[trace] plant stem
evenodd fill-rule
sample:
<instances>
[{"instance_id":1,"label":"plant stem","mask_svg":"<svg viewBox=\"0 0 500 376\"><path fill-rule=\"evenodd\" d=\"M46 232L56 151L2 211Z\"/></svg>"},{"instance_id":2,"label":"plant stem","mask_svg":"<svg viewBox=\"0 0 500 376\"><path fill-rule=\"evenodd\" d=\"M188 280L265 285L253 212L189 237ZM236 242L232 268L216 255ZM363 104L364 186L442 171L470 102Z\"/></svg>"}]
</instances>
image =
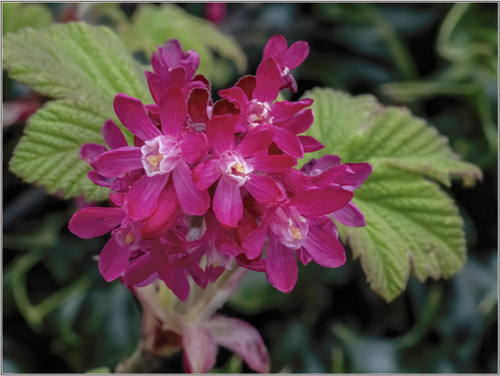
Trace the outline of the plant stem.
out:
<instances>
[{"instance_id":1,"label":"plant stem","mask_svg":"<svg viewBox=\"0 0 500 376\"><path fill-rule=\"evenodd\" d=\"M143 373L150 372L159 368L162 360L162 357L157 356L147 351L143 345L143 341L141 339L136 349L133 354L129 357L123 360L117 365L115 369L115 373Z\"/></svg>"},{"instance_id":2,"label":"plant stem","mask_svg":"<svg viewBox=\"0 0 500 376\"><path fill-rule=\"evenodd\" d=\"M439 286L433 285L429 291L427 301L423 309L419 320L411 331L395 340L395 345L401 349L410 347L419 342L431 324L439 307L442 295L442 291Z\"/></svg>"}]
</instances>

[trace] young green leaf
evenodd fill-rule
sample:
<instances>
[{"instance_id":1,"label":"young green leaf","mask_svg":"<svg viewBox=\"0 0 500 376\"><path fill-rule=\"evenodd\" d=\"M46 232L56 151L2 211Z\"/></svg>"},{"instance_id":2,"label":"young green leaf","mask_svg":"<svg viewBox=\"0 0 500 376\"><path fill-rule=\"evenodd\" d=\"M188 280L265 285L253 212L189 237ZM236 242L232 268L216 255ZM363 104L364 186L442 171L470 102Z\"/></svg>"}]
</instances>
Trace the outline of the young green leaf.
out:
<instances>
[{"instance_id":1,"label":"young green leaf","mask_svg":"<svg viewBox=\"0 0 500 376\"><path fill-rule=\"evenodd\" d=\"M104 191L90 182L86 175L91 168L78 157L81 144L88 142L103 143L100 130L106 118L116 119L112 105L114 96L121 92L141 99L146 102L151 102L143 74L138 63L134 60L119 38L109 29L81 23L68 23L51 26L40 30L27 28L14 33L8 33L4 40L4 64L12 78L23 82L42 94L60 100L50 103L40 110L30 119L26 132L15 149L10 165L12 171L27 181L46 186L49 193L59 192L66 198L84 194L87 200L105 199ZM126 132L127 138L131 140L131 134Z\"/></svg>"},{"instance_id":2,"label":"young green leaf","mask_svg":"<svg viewBox=\"0 0 500 376\"><path fill-rule=\"evenodd\" d=\"M13 32L25 27L39 28L47 26L52 22L52 15L47 5L43 4L35 4L9 3L2 3L2 36L9 32Z\"/></svg>"},{"instance_id":3,"label":"young green leaf","mask_svg":"<svg viewBox=\"0 0 500 376\"><path fill-rule=\"evenodd\" d=\"M425 178L434 179L449 186L451 177L461 177L467 185L482 177L481 171L474 165L462 161L449 147L446 139L425 122L414 117L405 109L381 106L370 96L353 97L330 89L314 89L304 95L314 99L313 110L316 118L308 133L322 141L326 146L319 154L338 154L344 163L353 162L370 162L374 167L372 175L355 194L353 201L365 215L367 227L354 229L338 224L340 235L350 243L354 256L359 257L371 287L389 302L405 289L410 272L421 281L430 278L449 277L461 269L465 259L465 239L462 220L451 198L444 193L436 183Z\"/></svg>"},{"instance_id":4,"label":"young green leaf","mask_svg":"<svg viewBox=\"0 0 500 376\"><path fill-rule=\"evenodd\" d=\"M475 166L469 163L461 161L459 156L451 150L445 137L439 135L436 129L429 126L422 120L415 118L406 109L389 107L374 117L371 123L362 133L358 133L350 140L344 144L345 158L350 161L376 160L422 174L435 179L446 186L452 185L450 179L454 176L463 178L465 182L474 181L482 177L481 171Z\"/></svg>"},{"instance_id":5,"label":"young green leaf","mask_svg":"<svg viewBox=\"0 0 500 376\"><path fill-rule=\"evenodd\" d=\"M25 134L17 146L10 164L11 169L22 177L27 182L45 186L49 193L62 193L64 197L73 197L83 194L86 201L101 200L106 199L108 190L92 183L86 176L91 167L79 158L79 150L83 142L103 143L100 130L107 117L84 102L80 102L68 100L58 100L51 102L32 116L26 129Z\"/></svg>"},{"instance_id":6,"label":"young green leaf","mask_svg":"<svg viewBox=\"0 0 500 376\"><path fill-rule=\"evenodd\" d=\"M437 279L441 277L448 278L461 269L466 258L465 240L463 230L463 222L452 199L440 189L438 185L416 174L378 163L374 163L374 173L361 188L356 191L354 202L365 215L367 226L363 228L351 228L339 225L339 231L343 239L351 245L354 257L360 257L361 263L371 287L389 301L399 295L405 288L410 272L421 282L430 277Z\"/></svg>"}]
</instances>

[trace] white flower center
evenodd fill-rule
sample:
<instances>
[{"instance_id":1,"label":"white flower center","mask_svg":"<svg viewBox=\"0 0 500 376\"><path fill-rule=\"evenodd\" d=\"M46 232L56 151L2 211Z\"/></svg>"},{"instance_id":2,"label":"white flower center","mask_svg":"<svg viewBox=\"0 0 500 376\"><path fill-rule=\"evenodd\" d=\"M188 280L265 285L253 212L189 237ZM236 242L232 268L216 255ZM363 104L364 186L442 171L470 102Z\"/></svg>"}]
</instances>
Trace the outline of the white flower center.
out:
<instances>
[{"instance_id":1,"label":"white flower center","mask_svg":"<svg viewBox=\"0 0 500 376\"><path fill-rule=\"evenodd\" d=\"M236 155L234 152L228 151L221 155L219 160L220 162L220 169L222 173L229 177L237 182L240 187L249 179L248 175L254 170L252 166L247 163L244 159Z\"/></svg>"},{"instance_id":2,"label":"white flower center","mask_svg":"<svg viewBox=\"0 0 500 376\"><path fill-rule=\"evenodd\" d=\"M170 136L161 135L151 140L146 141L144 146L141 147L142 156L141 159L142 163L147 175L150 177L155 175L169 173L175 168L181 156L181 149L176 139Z\"/></svg>"},{"instance_id":3,"label":"white flower center","mask_svg":"<svg viewBox=\"0 0 500 376\"><path fill-rule=\"evenodd\" d=\"M301 216L295 208L279 208L274 215L276 215L270 226L271 230L278 238L282 244L290 248L296 249L300 248L308 233L308 225L304 217Z\"/></svg>"},{"instance_id":4,"label":"white flower center","mask_svg":"<svg viewBox=\"0 0 500 376\"><path fill-rule=\"evenodd\" d=\"M271 111L270 105L266 102L260 102L254 99L250 103L247 110L247 121L250 127L252 128L264 123L271 124L273 119L274 118L270 115Z\"/></svg>"}]
</instances>

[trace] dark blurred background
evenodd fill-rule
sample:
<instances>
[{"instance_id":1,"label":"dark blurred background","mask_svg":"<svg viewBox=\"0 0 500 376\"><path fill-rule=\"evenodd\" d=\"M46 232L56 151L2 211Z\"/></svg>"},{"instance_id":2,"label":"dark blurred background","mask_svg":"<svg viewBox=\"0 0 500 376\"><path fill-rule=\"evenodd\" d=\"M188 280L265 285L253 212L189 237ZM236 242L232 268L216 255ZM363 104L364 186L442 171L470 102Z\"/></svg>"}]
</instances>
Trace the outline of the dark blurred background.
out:
<instances>
[{"instance_id":1,"label":"dark blurred background","mask_svg":"<svg viewBox=\"0 0 500 376\"><path fill-rule=\"evenodd\" d=\"M368 3L301 3L251 4L227 3L215 19L217 28L234 37L248 57L248 73L253 74L259 64L264 46L271 35L283 34L289 42L306 39L312 49L309 58L295 72L299 90L292 98L296 99L315 86L330 87L354 94L374 94L383 104L407 106L417 116L426 119L448 138L452 147L462 158L479 166L485 178L473 188L465 188L457 181L447 192L454 197L464 219L469 258L462 271L450 280L419 282L411 278L406 291L389 304L369 289L358 261L353 260L348 249L347 265L338 269L325 269L312 264L301 268L297 286L289 296L274 290L262 274L250 273L238 291L221 313L246 319L259 330L270 350L272 372L300 373L397 372L404 373L497 372L497 264L497 3L372 4ZM67 231L68 220L82 202L46 194L43 188L25 184L8 171L8 162L25 126L25 118L46 101L28 88L9 79L4 70L3 180L3 372L83 372L100 367L111 367L134 350L140 333L140 309L128 291L117 283L107 284L98 274L95 256L107 239L80 240ZM37 4L46 9L48 19L57 22L82 19L90 22L114 25L101 14L98 7L80 11L81 4ZM220 350L215 372L248 372L249 368L228 351ZM238 73L223 65L224 74L214 85L214 91L233 84ZM192 15L207 18L207 4L179 4ZM177 356L165 364L165 370L182 372L181 357ZM129 18L141 5L115 4ZM5 107L6 102L25 105Z\"/></svg>"}]
</instances>

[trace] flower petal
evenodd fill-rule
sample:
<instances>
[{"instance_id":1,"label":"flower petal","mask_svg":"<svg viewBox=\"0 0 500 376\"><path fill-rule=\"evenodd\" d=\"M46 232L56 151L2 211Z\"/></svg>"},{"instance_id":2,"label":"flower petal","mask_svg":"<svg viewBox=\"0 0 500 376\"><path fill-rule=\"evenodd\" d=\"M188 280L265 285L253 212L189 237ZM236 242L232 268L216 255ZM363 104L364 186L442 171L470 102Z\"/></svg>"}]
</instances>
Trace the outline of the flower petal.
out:
<instances>
[{"instance_id":1,"label":"flower petal","mask_svg":"<svg viewBox=\"0 0 500 376\"><path fill-rule=\"evenodd\" d=\"M80 158L86 162L90 164L96 157L102 154L108 150L104 145L92 143L84 143L80 148Z\"/></svg>"},{"instance_id":2,"label":"flower petal","mask_svg":"<svg viewBox=\"0 0 500 376\"><path fill-rule=\"evenodd\" d=\"M143 105L141 101L122 93L115 95L113 106L117 116L125 128L126 128L144 141L149 140L161 135L160 131L152 122L147 115Z\"/></svg>"},{"instance_id":3,"label":"flower petal","mask_svg":"<svg viewBox=\"0 0 500 376\"><path fill-rule=\"evenodd\" d=\"M87 175L89 179L90 180L95 184L99 186L108 187L110 187L114 179L115 178L107 178L99 174L96 171L93 170L89 171Z\"/></svg>"},{"instance_id":4,"label":"flower petal","mask_svg":"<svg viewBox=\"0 0 500 376\"><path fill-rule=\"evenodd\" d=\"M130 254L129 250L121 247L117 242L114 236L112 236L105 245L102 250L99 256L98 263L99 270L104 279L109 282L114 280L120 276L123 272L127 266Z\"/></svg>"},{"instance_id":5,"label":"flower petal","mask_svg":"<svg viewBox=\"0 0 500 376\"><path fill-rule=\"evenodd\" d=\"M332 217L341 223L347 226L352 227L361 227L366 226L366 222L363 214L355 204L351 200L347 205L336 211L331 214Z\"/></svg>"},{"instance_id":6,"label":"flower petal","mask_svg":"<svg viewBox=\"0 0 500 376\"><path fill-rule=\"evenodd\" d=\"M110 149L116 149L128 145L124 136L122 132L113 120L109 119L105 121L101 131L104 140Z\"/></svg>"},{"instance_id":7,"label":"flower petal","mask_svg":"<svg viewBox=\"0 0 500 376\"><path fill-rule=\"evenodd\" d=\"M208 141L205 133L192 133L184 137L180 143L182 154L183 159L187 162L191 164L195 163L202 159L208 153L209 149Z\"/></svg>"},{"instance_id":8,"label":"flower petal","mask_svg":"<svg viewBox=\"0 0 500 376\"><path fill-rule=\"evenodd\" d=\"M234 103L238 109L242 110L248 106L249 99L248 99L246 94L245 93L242 88L238 87L231 87L233 88L224 89L219 91L218 93L220 97L228 100Z\"/></svg>"},{"instance_id":9,"label":"flower petal","mask_svg":"<svg viewBox=\"0 0 500 376\"><path fill-rule=\"evenodd\" d=\"M237 264L247 269L259 272L265 272L266 268L266 260L261 258L253 259L255 260L250 260L243 254L242 254L235 258Z\"/></svg>"},{"instance_id":10,"label":"flower petal","mask_svg":"<svg viewBox=\"0 0 500 376\"><path fill-rule=\"evenodd\" d=\"M308 130L314 121L314 117L313 113L311 109L305 109L296 115L290 118L282 120L282 122L274 121L275 125L289 130L295 134L299 134L304 132Z\"/></svg>"},{"instance_id":11,"label":"flower petal","mask_svg":"<svg viewBox=\"0 0 500 376\"><path fill-rule=\"evenodd\" d=\"M196 186L191 175L191 171L186 163L181 160L173 171L172 174L173 183L175 188L180 205L185 212L190 215L203 215L207 210L210 205L210 196L206 190L200 191Z\"/></svg>"},{"instance_id":12,"label":"flower petal","mask_svg":"<svg viewBox=\"0 0 500 376\"><path fill-rule=\"evenodd\" d=\"M298 138L295 134L288 130L283 128L277 127L273 127L274 134L273 137L273 142L284 152L294 157L299 159L303 158L304 154L303 148Z\"/></svg>"},{"instance_id":13,"label":"flower petal","mask_svg":"<svg viewBox=\"0 0 500 376\"><path fill-rule=\"evenodd\" d=\"M318 159L313 159L304 165L301 170L306 174L310 176L317 176L329 169L337 166L341 164L341 158L335 155L325 155Z\"/></svg>"},{"instance_id":14,"label":"flower petal","mask_svg":"<svg viewBox=\"0 0 500 376\"><path fill-rule=\"evenodd\" d=\"M264 47L263 59L272 58L284 55L287 50L287 42L284 36L280 35L276 35L271 37Z\"/></svg>"},{"instance_id":15,"label":"flower petal","mask_svg":"<svg viewBox=\"0 0 500 376\"><path fill-rule=\"evenodd\" d=\"M245 182L244 187L258 202L265 203L273 202L282 200L285 196L285 192L275 180L269 176L259 175L252 173L249 179Z\"/></svg>"},{"instance_id":16,"label":"flower petal","mask_svg":"<svg viewBox=\"0 0 500 376\"><path fill-rule=\"evenodd\" d=\"M311 216L318 216L332 213L343 207L351 200L353 193L338 187L334 187L318 188L314 187L296 192L290 204L290 205L295 207L302 215Z\"/></svg>"},{"instance_id":17,"label":"flower petal","mask_svg":"<svg viewBox=\"0 0 500 376\"><path fill-rule=\"evenodd\" d=\"M236 227L243 214L243 207L240 190L237 183L233 180L223 175L219 181L215 191L213 202L213 210L218 220L225 225L231 227Z\"/></svg>"},{"instance_id":18,"label":"flower petal","mask_svg":"<svg viewBox=\"0 0 500 376\"><path fill-rule=\"evenodd\" d=\"M320 142L313 137L309 136L298 136L299 140L301 143L305 153L314 152L323 149L325 146Z\"/></svg>"},{"instance_id":19,"label":"flower petal","mask_svg":"<svg viewBox=\"0 0 500 376\"><path fill-rule=\"evenodd\" d=\"M235 86L241 88L245 93L249 102L252 98L254 88L255 90L256 82L256 77L252 75L246 75L239 79Z\"/></svg>"},{"instance_id":20,"label":"flower petal","mask_svg":"<svg viewBox=\"0 0 500 376\"><path fill-rule=\"evenodd\" d=\"M125 211L121 208L97 207L88 207L80 210L73 215L69 223L69 230L74 234L84 239L88 239L104 235L120 224L125 215Z\"/></svg>"},{"instance_id":21,"label":"flower petal","mask_svg":"<svg viewBox=\"0 0 500 376\"><path fill-rule=\"evenodd\" d=\"M210 145L218 156L228 150L232 150L234 147L234 125L238 118L237 116L230 114L226 114L228 115L215 116L208 121L206 127L206 132Z\"/></svg>"},{"instance_id":22,"label":"flower petal","mask_svg":"<svg viewBox=\"0 0 500 376\"><path fill-rule=\"evenodd\" d=\"M269 242L266 261L266 276L271 285L280 291L287 293L292 291L296 283L298 275L298 268L296 258L293 250L282 245L274 235L270 233L269 238Z\"/></svg>"},{"instance_id":23,"label":"flower petal","mask_svg":"<svg viewBox=\"0 0 500 376\"><path fill-rule=\"evenodd\" d=\"M293 117L300 111L308 106L312 105L313 101L314 100L307 98L296 102L282 101L278 101L273 104L271 108L272 113L274 119L276 123L289 120Z\"/></svg>"},{"instance_id":24,"label":"flower petal","mask_svg":"<svg viewBox=\"0 0 500 376\"><path fill-rule=\"evenodd\" d=\"M186 82L186 70L184 67L180 66L170 70L169 78L168 82L165 82L167 87L176 87L180 88L183 87Z\"/></svg>"},{"instance_id":25,"label":"flower petal","mask_svg":"<svg viewBox=\"0 0 500 376\"><path fill-rule=\"evenodd\" d=\"M240 110L236 107L237 106L227 99L222 99L215 102L215 103L212 110L212 114L213 116L229 114L235 114L235 115L240 113ZM242 124L245 121L241 121Z\"/></svg>"},{"instance_id":26,"label":"flower petal","mask_svg":"<svg viewBox=\"0 0 500 376\"><path fill-rule=\"evenodd\" d=\"M253 94L253 99L256 99L261 102L273 102L277 98L281 84L281 75L280 70L277 64L273 59L269 58L264 60L258 67L256 77L256 85Z\"/></svg>"},{"instance_id":27,"label":"flower petal","mask_svg":"<svg viewBox=\"0 0 500 376\"><path fill-rule=\"evenodd\" d=\"M161 95L162 94L163 94L165 88L160 76L152 72L146 70L145 74L148 84L148 86L155 103L159 103Z\"/></svg>"},{"instance_id":28,"label":"flower petal","mask_svg":"<svg viewBox=\"0 0 500 376\"><path fill-rule=\"evenodd\" d=\"M214 335L216 343L229 349L239 355L254 371L267 374L270 370L270 361L268 352L262 338L257 330L249 324L242 320L220 316L214 316L207 324L212 331Z\"/></svg>"},{"instance_id":29,"label":"flower petal","mask_svg":"<svg viewBox=\"0 0 500 376\"><path fill-rule=\"evenodd\" d=\"M190 93L187 104L188 108L188 112L191 119L194 123L206 123L208 119L207 108L209 103L210 93L206 88L194 88Z\"/></svg>"},{"instance_id":30,"label":"flower petal","mask_svg":"<svg viewBox=\"0 0 500 376\"><path fill-rule=\"evenodd\" d=\"M291 70L299 66L307 57L309 53L309 46L307 42L303 41L298 41L290 46L290 47L286 52L283 61L284 65Z\"/></svg>"},{"instance_id":31,"label":"flower petal","mask_svg":"<svg viewBox=\"0 0 500 376\"><path fill-rule=\"evenodd\" d=\"M316 225L310 222L307 236L303 244L303 247L316 263L321 266L332 268L342 266L346 260L346 255L343 247L338 238L335 226L328 218L325 223L321 225Z\"/></svg>"},{"instance_id":32,"label":"flower petal","mask_svg":"<svg viewBox=\"0 0 500 376\"><path fill-rule=\"evenodd\" d=\"M279 172L289 170L297 164L297 159L288 155L268 155L266 156L259 156L247 159L248 163L256 170L262 172Z\"/></svg>"},{"instance_id":33,"label":"flower petal","mask_svg":"<svg viewBox=\"0 0 500 376\"><path fill-rule=\"evenodd\" d=\"M184 363L187 373L206 373L215 365L217 348L213 335L210 329L205 326L199 324L182 321L182 340Z\"/></svg>"},{"instance_id":34,"label":"flower petal","mask_svg":"<svg viewBox=\"0 0 500 376\"><path fill-rule=\"evenodd\" d=\"M217 181L221 175L221 173L218 167L219 165L219 161L210 159L211 160L206 160L198 164L192 171L192 176L194 181L196 185L199 190L204 190L208 189L211 185Z\"/></svg>"},{"instance_id":35,"label":"flower petal","mask_svg":"<svg viewBox=\"0 0 500 376\"><path fill-rule=\"evenodd\" d=\"M310 263L311 260L312 262L312 258L309 254L304 248L299 248L301 249L296 250L297 259L304 265L306 265Z\"/></svg>"},{"instance_id":36,"label":"flower petal","mask_svg":"<svg viewBox=\"0 0 500 376\"><path fill-rule=\"evenodd\" d=\"M185 271L177 268L169 262L168 258L164 251L163 247L159 244L155 244L151 251L151 259L156 272L157 272L165 283L181 301L185 301L188 297L190 288Z\"/></svg>"},{"instance_id":37,"label":"flower petal","mask_svg":"<svg viewBox=\"0 0 500 376\"><path fill-rule=\"evenodd\" d=\"M179 65L184 55L181 43L176 39L170 39L162 46L158 47L157 52L153 52L152 63L153 68L155 71L164 67L167 68L171 68Z\"/></svg>"},{"instance_id":38,"label":"flower petal","mask_svg":"<svg viewBox=\"0 0 500 376\"><path fill-rule=\"evenodd\" d=\"M94 169L100 174L106 177L113 177L122 175L124 173L138 169L142 169L143 165L141 159L142 153L140 148L133 146L126 146L120 148L104 152L96 157L91 164Z\"/></svg>"},{"instance_id":39,"label":"flower petal","mask_svg":"<svg viewBox=\"0 0 500 376\"><path fill-rule=\"evenodd\" d=\"M123 282L125 286L135 286L140 285L146 280L151 277L152 274L155 273L152 262L151 258L151 254L152 253L148 252L134 259L129 262L127 267L123 276Z\"/></svg>"},{"instance_id":40,"label":"flower petal","mask_svg":"<svg viewBox=\"0 0 500 376\"><path fill-rule=\"evenodd\" d=\"M159 196L156 207L151 215L145 219L141 231L142 238L153 239L161 235L171 227L175 222L180 212L180 206L173 186L170 183L166 188L162 190Z\"/></svg>"},{"instance_id":41,"label":"flower petal","mask_svg":"<svg viewBox=\"0 0 500 376\"><path fill-rule=\"evenodd\" d=\"M360 187L360 186L370 175L372 171L372 166L368 163L349 163L333 167L325 171L318 176L313 178L314 183L320 186L325 186L333 184L337 185L341 185L344 189L352 191Z\"/></svg>"},{"instance_id":42,"label":"flower petal","mask_svg":"<svg viewBox=\"0 0 500 376\"><path fill-rule=\"evenodd\" d=\"M349 186L353 189L359 188L364 181L371 175L373 168L369 163L348 163L344 165L348 167L348 174L341 175L337 180L336 178L336 183L345 186Z\"/></svg>"},{"instance_id":43,"label":"flower petal","mask_svg":"<svg viewBox=\"0 0 500 376\"><path fill-rule=\"evenodd\" d=\"M165 135L170 135L176 137L179 133L187 117L187 105L182 92L178 87L172 87L165 91L165 92L161 97L159 105L162 131Z\"/></svg>"},{"instance_id":44,"label":"flower petal","mask_svg":"<svg viewBox=\"0 0 500 376\"><path fill-rule=\"evenodd\" d=\"M271 127L265 126L259 126L249 130L237 148L239 154L245 158L259 152L266 150L272 142L273 134Z\"/></svg>"},{"instance_id":45,"label":"flower petal","mask_svg":"<svg viewBox=\"0 0 500 376\"><path fill-rule=\"evenodd\" d=\"M125 207L131 220L136 220L143 219L152 214L157 205L158 198L169 178L169 174L157 175L150 177L144 174L133 184L126 194L125 203Z\"/></svg>"},{"instance_id":46,"label":"flower petal","mask_svg":"<svg viewBox=\"0 0 500 376\"><path fill-rule=\"evenodd\" d=\"M248 234L248 235L243 242L243 246L246 252L245 253L246 257L251 260L256 258L261 255L268 232L268 226L262 223L261 225Z\"/></svg>"}]
</instances>

